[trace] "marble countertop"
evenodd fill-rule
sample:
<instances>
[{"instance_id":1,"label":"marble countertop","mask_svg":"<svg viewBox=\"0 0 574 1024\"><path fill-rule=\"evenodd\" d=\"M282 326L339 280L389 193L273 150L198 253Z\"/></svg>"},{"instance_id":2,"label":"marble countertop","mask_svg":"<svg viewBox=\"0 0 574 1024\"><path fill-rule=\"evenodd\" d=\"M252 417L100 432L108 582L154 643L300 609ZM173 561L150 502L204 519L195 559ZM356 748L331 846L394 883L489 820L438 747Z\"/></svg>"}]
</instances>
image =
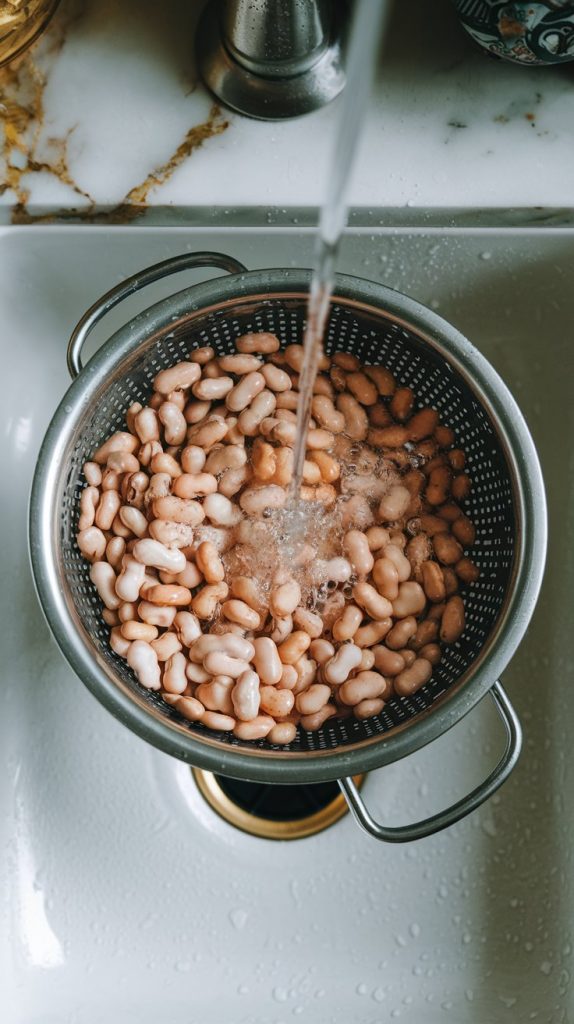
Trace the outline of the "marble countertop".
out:
<instances>
[{"instance_id":1,"label":"marble countertop","mask_svg":"<svg viewBox=\"0 0 574 1024\"><path fill-rule=\"evenodd\" d=\"M253 121L219 108L196 77L193 40L201 2L164 0L161 5L144 0L63 0L48 31L18 64L0 70L0 112L4 132L0 148L0 220L7 224L80 218L84 221L124 223L151 216L165 223L193 221L198 209L315 207L321 201L338 103L300 119L279 123ZM434 209L565 210L573 207L574 133L572 129L574 63L552 68L517 67L492 60L478 50L459 24L449 0L408 0L397 4L369 109L351 188L352 207L408 212Z\"/></svg>"}]
</instances>

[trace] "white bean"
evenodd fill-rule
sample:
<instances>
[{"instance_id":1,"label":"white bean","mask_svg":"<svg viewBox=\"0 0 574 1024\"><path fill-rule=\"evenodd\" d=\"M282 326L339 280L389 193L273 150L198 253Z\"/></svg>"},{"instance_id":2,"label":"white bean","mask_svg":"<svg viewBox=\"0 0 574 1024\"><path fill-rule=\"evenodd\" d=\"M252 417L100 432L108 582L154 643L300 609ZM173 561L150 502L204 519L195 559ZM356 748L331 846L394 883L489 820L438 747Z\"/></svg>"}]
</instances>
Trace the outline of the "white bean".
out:
<instances>
[{"instance_id":1,"label":"white bean","mask_svg":"<svg viewBox=\"0 0 574 1024\"><path fill-rule=\"evenodd\" d=\"M201 367L196 363L182 361L175 365L158 373L154 380L154 389L161 394L167 395L173 391L186 389L192 387L194 383L200 379L201 375Z\"/></svg>"},{"instance_id":2,"label":"white bean","mask_svg":"<svg viewBox=\"0 0 574 1024\"><path fill-rule=\"evenodd\" d=\"M203 509L209 520L217 525L224 526L234 526L238 524L241 518L241 510L222 494L217 493L215 494L208 494L205 498L203 504Z\"/></svg>"},{"instance_id":3,"label":"white bean","mask_svg":"<svg viewBox=\"0 0 574 1024\"><path fill-rule=\"evenodd\" d=\"M279 683L281 679L283 671L283 666L278 654L277 647L273 640L269 637L261 637L254 639L253 644L255 653L253 659L256 670L261 681L265 685L275 685Z\"/></svg>"},{"instance_id":4,"label":"white bean","mask_svg":"<svg viewBox=\"0 0 574 1024\"><path fill-rule=\"evenodd\" d=\"M90 578L106 608L110 610L116 610L119 606L121 602L115 590L116 575L112 566L108 562L100 561L94 562L90 570Z\"/></svg>"},{"instance_id":5,"label":"white bean","mask_svg":"<svg viewBox=\"0 0 574 1024\"><path fill-rule=\"evenodd\" d=\"M116 594L125 602L135 602L138 598L145 579L146 571L146 567L134 557L130 555L125 555L123 559L121 571L117 578L115 585Z\"/></svg>"},{"instance_id":6,"label":"white bean","mask_svg":"<svg viewBox=\"0 0 574 1024\"><path fill-rule=\"evenodd\" d=\"M144 514L137 508L130 506L122 506L119 510L119 517L122 523L136 536L141 538L146 534L148 527L148 522Z\"/></svg>"},{"instance_id":7,"label":"white bean","mask_svg":"<svg viewBox=\"0 0 574 1024\"><path fill-rule=\"evenodd\" d=\"M231 692L231 698L235 714L237 718L243 721L248 721L258 716L260 701L259 686L260 682L259 677L256 672L248 669L243 674L239 676L236 683Z\"/></svg>"},{"instance_id":8,"label":"white bean","mask_svg":"<svg viewBox=\"0 0 574 1024\"><path fill-rule=\"evenodd\" d=\"M323 669L323 675L327 682L334 684L341 684L345 682L352 670L358 667L361 662L362 656L362 650L353 643L348 643L341 646L335 655L324 664Z\"/></svg>"},{"instance_id":9,"label":"white bean","mask_svg":"<svg viewBox=\"0 0 574 1024\"><path fill-rule=\"evenodd\" d=\"M261 515L267 508L282 508L285 504L287 498L287 494L283 487L276 485L270 485L257 488L247 488L240 496L239 503L244 512L250 515Z\"/></svg>"},{"instance_id":10,"label":"white bean","mask_svg":"<svg viewBox=\"0 0 574 1024\"><path fill-rule=\"evenodd\" d=\"M92 526L78 533L76 537L76 541L81 552L86 559L93 561L101 560L106 550L106 538L104 534L98 527Z\"/></svg>"},{"instance_id":11,"label":"white bean","mask_svg":"<svg viewBox=\"0 0 574 1024\"><path fill-rule=\"evenodd\" d=\"M186 565L186 558L182 551L175 549L170 549L158 541L150 538L146 538L136 542L133 549L133 556L143 564L167 571L175 574L184 570Z\"/></svg>"},{"instance_id":12,"label":"white bean","mask_svg":"<svg viewBox=\"0 0 574 1024\"><path fill-rule=\"evenodd\" d=\"M238 722L233 729L234 735L238 738L245 741L252 741L263 738L268 735L275 725L274 719L265 715L260 715L248 722Z\"/></svg>"},{"instance_id":13,"label":"white bean","mask_svg":"<svg viewBox=\"0 0 574 1024\"><path fill-rule=\"evenodd\" d=\"M158 417L164 428L165 442L169 445L179 446L185 440L187 431L187 423L183 414L176 404L170 400L162 404L158 411Z\"/></svg>"},{"instance_id":14,"label":"white bean","mask_svg":"<svg viewBox=\"0 0 574 1024\"><path fill-rule=\"evenodd\" d=\"M220 651L212 651L206 655L203 661L203 665L207 671L214 675L227 675L234 679L238 679L243 673L249 670L249 666L246 661L232 657Z\"/></svg>"},{"instance_id":15,"label":"white bean","mask_svg":"<svg viewBox=\"0 0 574 1024\"><path fill-rule=\"evenodd\" d=\"M140 640L136 640L130 644L127 654L127 662L136 675L141 685L148 689L155 690L159 690L161 686L160 679L160 670L157 656L150 644Z\"/></svg>"},{"instance_id":16,"label":"white bean","mask_svg":"<svg viewBox=\"0 0 574 1024\"><path fill-rule=\"evenodd\" d=\"M163 689L170 693L182 694L187 687L186 666L186 658L182 653L178 652L172 655L167 661L164 670L162 680L162 685Z\"/></svg>"},{"instance_id":17,"label":"white bean","mask_svg":"<svg viewBox=\"0 0 574 1024\"><path fill-rule=\"evenodd\" d=\"M230 632L217 635L209 634L202 634L190 647L189 655L191 660L202 662L207 654L214 652L222 652L229 656L248 662L253 660L255 653L254 645L244 638Z\"/></svg>"},{"instance_id":18,"label":"white bean","mask_svg":"<svg viewBox=\"0 0 574 1024\"><path fill-rule=\"evenodd\" d=\"M189 648L202 634L200 623L197 617L192 613L185 611L178 611L174 618L174 625L178 638L183 645Z\"/></svg>"}]
</instances>

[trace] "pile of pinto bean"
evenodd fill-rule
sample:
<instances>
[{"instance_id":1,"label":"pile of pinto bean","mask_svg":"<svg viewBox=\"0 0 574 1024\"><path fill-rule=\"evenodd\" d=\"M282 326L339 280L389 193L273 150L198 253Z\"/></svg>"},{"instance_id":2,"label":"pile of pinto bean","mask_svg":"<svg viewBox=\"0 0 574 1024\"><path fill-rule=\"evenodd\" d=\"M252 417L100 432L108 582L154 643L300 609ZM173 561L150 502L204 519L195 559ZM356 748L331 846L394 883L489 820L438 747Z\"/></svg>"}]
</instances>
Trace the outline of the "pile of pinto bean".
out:
<instances>
[{"instance_id":1,"label":"pile of pinto bean","mask_svg":"<svg viewBox=\"0 0 574 1024\"><path fill-rule=\"evenodd\" d=\"M114 433L85 464L77 540L102 603L113 652L126 659L142 687L157 691L183 718L243 739L282 745L293 742L298 727L316 731L332 716L354 715L358 720L379 714L390 696L410 696L428 681L445 645L454 643L465 629L464 603L459 591L478 578L479 571L468 555L476 532L463 507L472 485L453 432L431 407L415 408L416 395L382 366L361 366L352 354L323 355L315 387L299 506L322 528L281 546L281 516L288 514L302 348L291 344L282 352L277 337L261 331L237 338L236 353L218 358L211 347L196 348L186 360L158 373L148 405L133 403L126 413L126 430Z\"/></svg>"}]
</instances>

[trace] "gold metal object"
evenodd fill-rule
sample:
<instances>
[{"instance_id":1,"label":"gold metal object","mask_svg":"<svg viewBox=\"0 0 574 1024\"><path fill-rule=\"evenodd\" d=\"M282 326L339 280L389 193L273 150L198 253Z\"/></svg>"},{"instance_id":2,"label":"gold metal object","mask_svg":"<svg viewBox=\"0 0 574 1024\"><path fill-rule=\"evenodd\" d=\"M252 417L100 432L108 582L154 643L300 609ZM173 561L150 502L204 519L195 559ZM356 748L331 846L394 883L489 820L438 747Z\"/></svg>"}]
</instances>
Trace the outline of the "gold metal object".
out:
<instances>
[{"instance_id":1,"label":"gold metal object","mask_svg":"<svg viewBox=\"0 0 574 1024\"><path fill-rule=\"evenodd\" d=\"M315 812L292 820L278 821L260 817L238 806L223 790L215 774L196 768L191 768L193 776L202 795L211 808L225 821L238 829L256 837L274 840L291 840L304 838L319 833L341 819L348 811L348 806L341 792L326 806ZM354 777L355 784L360 788L366 775L362 774Z\"/></svg>"},{"instance_id":2,"label":"gold metal object","mask_svg":"<svg viewBox=\"0 0 574 1024\"><path fill-rule=\"evenodd\" d=\"M14 60L24 52L38 37L47 25L61 0L8 0L0 1L0 66Z\"/></svg>"}]
</instances>

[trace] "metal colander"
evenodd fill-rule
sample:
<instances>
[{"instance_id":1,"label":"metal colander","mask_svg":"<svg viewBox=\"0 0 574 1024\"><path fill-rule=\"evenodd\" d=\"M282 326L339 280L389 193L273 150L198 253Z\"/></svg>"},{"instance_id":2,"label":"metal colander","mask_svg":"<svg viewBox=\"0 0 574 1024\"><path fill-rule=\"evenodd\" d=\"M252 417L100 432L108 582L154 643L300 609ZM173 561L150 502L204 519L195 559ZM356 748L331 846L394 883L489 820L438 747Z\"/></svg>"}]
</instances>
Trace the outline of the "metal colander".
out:
<instances>
[{"instance_id":1,"label":"metal colander","mask_svg":"<svg viewBox=\"0 0 574 1024\"><path fill-rule=\"evenodd\" d=\"M124 723L167 752L205 768L246 779L271 782L309 782L348 776L396 760L432 739L458 720L490 689L516 648L532 613L541 580L545 550L545 496L534 446L517 406L493 369L452 326L414 301L374 283L339 275L329 317L325 350L352 352L365 364L385 364L401 384L412 387L420 405L432 405L455 431L457 445L464 449L473 486L466 508L477 529L472 557L480 569L480 579L465 589L466 627L463 636L446 650L429 683L410 698L392 698L377 717L361 721L352 718L328 720L318 732L301 731L289 748L272 748L265 741L245 743L226 733L217 734L180 718L172 707L139 686L126 663L111 651L98 597L75 541L84 462L112 431L124 428L126 410L133 401L147 402L156 373L186 357L192 348L210 344L220 356L233 350L236 337L249 331L272 331L284 345L302 341L310 274L306 271L270 270L248 273L236 261L214 254L187 254L149 269L110 292L86 314L71 338L69 363L76 378L54 416L40 453L31 501L31 554L37 588L46 617L64 654L89 688ZM182 291L148 309L111 337L82 371L78 353L95 322L124 297L148 283L185 267L210 264L235 273ZM507 699L498 683L493 695L508 721ZM508 764L516 759L517 749L506 753Z\"/></svg>"}]
</instances>

